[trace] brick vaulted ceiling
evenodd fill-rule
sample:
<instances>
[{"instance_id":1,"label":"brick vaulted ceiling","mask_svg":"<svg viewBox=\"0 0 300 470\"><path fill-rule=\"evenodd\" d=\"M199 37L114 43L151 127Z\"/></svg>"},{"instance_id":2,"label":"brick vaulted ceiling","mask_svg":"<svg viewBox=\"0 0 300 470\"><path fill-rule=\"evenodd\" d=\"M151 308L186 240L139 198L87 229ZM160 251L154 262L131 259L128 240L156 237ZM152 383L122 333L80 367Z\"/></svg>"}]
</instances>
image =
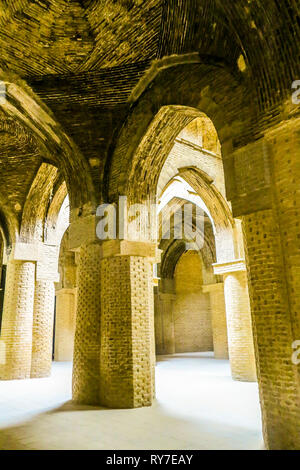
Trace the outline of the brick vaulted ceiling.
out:
<instances>
[{"instance_id":1,"label":"brick vaulted ceiling","mask_svg":"<svg viewBox=\"0 0 300 470\"><path fill-rule=\"evenodd\" d=\"M299 58L296 40L299 36L299 3L295 0L239 0L226 2L219 0L71 0L0 0L0 47L1 51L0 66L4 69L12 70L24 77L97 71L101 69L146 62L171 54L181 54L194 51L224 59L233 65L241 51L252 67L256 66L263 67L262 56L268 61L269 54L275 55L278 66L284 59L288 50L295 53L294 59Z\"/></svg>"},{"instance_id":2,"label":"brick vaulted ceiling","mask_svg":"<svg viewBox=\"0 0 300 470\"><path fill-rule=\"evenodd\" d=\"M295 0L68 0L0 0L0 71L13 77L18 77L25 81L39 98L47 105L68 136L72 138L90 164L95 186L99 184L106 156L129 110L129 98L133 90L153 61L175 54L197 53L209 63L218 63L235 71L241 53L251 73L251 84L260 92L262 101L267 99L270 88L280 94L281 88L288 88L292 80L296 78L299 65L299 2ZM10 198L13 208L22 205L37 167L45 156L38 154L35 144L22 143L13 147L13 136L0 128L0 155L1 165L8 158L9 176L5 183L15 187ZM23 185L14 183L21 169L27 173Z\"/></svg>"},{"instance_id":3,"label":"brick vaulted ceiling","mask_svg":"<svg viewBox=\"0 0 300 470\"><path fill-rule=\"evenodd\" d=\"M222 18L218 25L215 1L185 0L83 0L79 1L55 0L25 1L20 0L6 1L2 0L2 9L0 42L1 52L0 64L13 70L23 77L98 71L104 68L118 67L135 63L144 63L166 55L183 53L201 49L207 53L213 52L219 56L228 54L234 60L234 53L238 48L233 33L228 38L228 23ZM221 36L227 37L225 41L218 41Z\"/></svg>"}]
</instances>

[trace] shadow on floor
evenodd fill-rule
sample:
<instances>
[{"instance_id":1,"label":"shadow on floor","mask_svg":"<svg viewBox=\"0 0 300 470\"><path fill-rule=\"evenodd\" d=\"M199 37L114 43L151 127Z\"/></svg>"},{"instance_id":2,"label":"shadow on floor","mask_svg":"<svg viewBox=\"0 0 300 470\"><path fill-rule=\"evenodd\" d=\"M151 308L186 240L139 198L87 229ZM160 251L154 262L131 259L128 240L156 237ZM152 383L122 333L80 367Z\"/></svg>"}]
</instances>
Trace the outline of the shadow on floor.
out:
<instances>
[{"instance_id":1,"label":"shadow on floor","mask_svg":"<svg viewBox=\"0 0 300 470\"><path fill-rule=\"evenodd\" d=\"M229 362L214 360L212 353L192 353L183 355L159 356L156 371L156 384L157 398L151 407L132 409L112 409L100 407L78 405L70 401L72 364L54 364L52 378L23 381L20 389L20 383L0 384L0 450L92 449L127 450L155 449L159 450L198 449L202 450L233 449L250 450L263 449L257 384L238 383L231 380Z\"/></svg>"},{"instance_id":2,"label":"shadow on floor","mask_svg":"<svg viewBox=\"0 0 300 470\"><path fill-rule=\"evenodd\" d=\"M161 449L169 450L184 449L188 450L197 449L204 450L225 449L236 450L240 449L259 450L263 449L260 433L218 422L204 420L196 423L177 417L172 416L156 401L152 407L128 410L116 410L86 406L81 406L67 402L60 407L40 414L21 425L0 430L0 450L56 450L94 449L121 450Z\"/></svg>"}]
</instances>

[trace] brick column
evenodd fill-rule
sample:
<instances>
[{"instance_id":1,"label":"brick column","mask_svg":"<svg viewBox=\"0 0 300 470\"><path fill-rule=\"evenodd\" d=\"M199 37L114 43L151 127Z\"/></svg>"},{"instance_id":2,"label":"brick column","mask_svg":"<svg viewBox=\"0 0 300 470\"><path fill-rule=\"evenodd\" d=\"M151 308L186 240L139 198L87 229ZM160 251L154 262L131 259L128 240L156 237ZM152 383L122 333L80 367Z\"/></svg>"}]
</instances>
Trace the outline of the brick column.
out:
<instances>
[{"instance_id":1,"label":"brick column","mask_svg":"<svg viewBox=\"0 0 300 470\"><path fill-rule=\"evenodd\" d=\"M86 244L82 244L79 250L77 269L77 298L76 321L73 367L73 400L78 403L93 405L99 404L100 362L100 325L101 291L100 279L101 277L101 245L98 241Z\"/></svg>"},{"instance_id":2,"label":"brick column","mask_svg":"<svg viewBox=\"0 0 300 470\"><path fill-rule=\"evenodd\" d=\"M62 288L56 292L56 314L55 337L55 361L72 361L73 359L76 313L76 308L77 288Z\"/></svg>"},{"instance_id":3,"label":"brick column","mask_svg":"<svg viewBox=\"0 0 300 470\"><path fill-rule=\"evenodd\" d=\"M156 245L151 243L120 241L107 241L102 244L101 277L101 341L100 364L100 399L102 405L117 408L130 408L151 405L154 394L154 369L155 365L154 348L153 278L153 264L156 259Z\"/></svg>"},{"instance_id":4,"label":"brick column","mask_svg":"<svg viewBox=\"0 0 300 470\"><path fill-rule=\"evenodd\" d=\"M203 285L203 293L209 293L210 298L212 325L213 334L214 356L217 359L229 359L228 346L228 339L227 330L226 313L224 293L224 287L223 283L215 283L217 284Z\"/></svg>"},{"instance_id":5,"label":"brick column","mask_svg":"<svg viewBox=\"0 0 300 470\"><path fill-rule=\"evenodd\" d=\"M19 260L14 259L12 254L8 263L7 270L2 326L0 346L0 380L26 379L30 377L31 365L32 337L33 314L35 279L35 261Z\"/></svg>"},{"instance_id":6,"label":"brick column","mask_svg":"<svg viewBox=\"0 0 300 470\"><path fill-rule=\"evenodd\" d=\"M256 381L256 371L252 328L249 296L247 283L246 268L244 260L236 260L230 263L214 264L214 273L217 275L223 275L224 285L224 293L226 310L228 341L229 355L232 375L233 379L243 381Z\"/></svg>"},{"instance_id":7,"label":"brick column","mask_svg":"<svg viewBox=\"0 0 300 470\"><path fill-rule=\"evenodd\" d=\"M269 131L266 136L271 164L271 170L273 205L272 214L267 212L259 214L256 220L260 220L264 231L255 228L259 234L257 238L263 246L264 252L257 252L257 241L252 243L253 231L249 235L249 257L252 261L251 277L254 284L258 284L257 260L253 256L263 257L263 267L260 271L264 276L273 265L273 277L269 276L268 291L264 290L262 297L267 306L267 313L271 322L272 339L268 335L270 352L268 356L269 362L268 374L270 391L267 396L266 387L267 376L263 376L262 385L264 398L266 402L266 419L267 442L269 447L273 449L300 449L300 364L292 360L292 354L296 351L294 343L300 340L300 199L299 195L300 181L300 117L289 119ZM251 222L246 222L249 228L256 221L254 217ZM276 401L276 409L271 410L271 402ZM274 378L274 370L278 370L278 377ZM270 356L271 350L274 356L272 362ZM273 299L277 299L277 305L273 304ZM259 299L255 299L256 309ZM275 354L274 345L278 346ZM262 290L262 282L258 287ZM263 233L267 238L262 238ZM266 222L270 220L266 228Z\"/></svg>"},{"instance_id":8,"label":"brick column","mask_svg":"<svg viewBox=\"0 0 300 470\"><path fill-rule=\"evenodd\" d=\"M228 154L224 160L225 173L228 167L226 194L231 201L234 216L243 218L243 222L252 316L263 423L264 438L266 447L273 450L294 450L300 448L300 368L293 358L293 346L300 338L300 297L299 214L300 204L299 191L300 169L299 161L300 141L299 137L300 119L291 107L291 115L283 114L281 123L264 131L264 137L235 150L228 146ZM230 169L234 169L233 176L229 177Z\"/></svg>"},{"instance_id":9,"label":"brick column","mask_svg":"<svg viewBox=\"0 0 300 470\"><path fill-rule=\"evenodd\" d=\"M61 261L62 265L62 271L61 288L56 291L56 312L55 335L55 361L72 361L74 348L75 326L76 321L77 283L76 279L77 271L74 252L67 251L65 252Z\"/></svg>"},{"instance_id":10,"label":"brick column","mask_svg":"<svg viewBox=\"0 0 300 470\"><path fill-rule=\"evenodd\" d=\"M59 275L57 271L58 267L58 258L59 248L57 245L53 245L46 243L38 243L38 254L36 266L35 294L34 301L33 324L32 347L31 378L40 378L50 376L51 372L53 343L54 309L55 292L53 283L59 281Z\"/></svg>"},{"instance_id":11,"label":"brick column","mask_svg":"<svg viewBox=\"0 0 300 470\"><path fill-rule=\"evenodd\" d=\"M270 209L243 216L246 245L247 264L249 272L249 287L256 344L257 366L262 408L263 428L266 447L270 449L284 450L300 448L300 404L299 365L294 364L292 360L292 344L297 338L291 313L292 307L287 286L286 267L282 251L282 242L277 215ZM298 295L297 290L292 295Z\"/></svg>"},{"instance_id":12,"label":"brick column","mask_svg":"<svg viewBox=\"0 0 300 470\"><path fill-rule=\"evenodd\" d=\"M50 376L51 372L52 358L53 336L54 306L54 299L55 295L54 284L53 280L36 280L35 287L33 319L32 342L31 378L40 378Z\"/></svg>"}]
</instances>

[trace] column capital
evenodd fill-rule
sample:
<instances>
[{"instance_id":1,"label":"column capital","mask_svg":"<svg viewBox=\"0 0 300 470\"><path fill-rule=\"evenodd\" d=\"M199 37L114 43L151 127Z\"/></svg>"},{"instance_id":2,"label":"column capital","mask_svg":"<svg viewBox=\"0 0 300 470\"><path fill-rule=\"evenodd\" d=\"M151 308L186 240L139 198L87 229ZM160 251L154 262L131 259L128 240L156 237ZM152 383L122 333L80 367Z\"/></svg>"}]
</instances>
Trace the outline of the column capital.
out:
<instances>
[{"instance_id":1,"label":"column capital","mask_svg":"<svg viewBox=\"0 0 300 470\"><path fill-rule=\"evenodd\" d=\"M157 263L160 262L161 250L157 248L157 244L154 242L128 241L129 240L108 240L101 243L101 254L102 258L107 258L117 256L133 256L148 257L153 259L153 262Z\"/></svg>"},{"instance_id":2,"label":"column capital","mask_svg":"<svg viewBox=\"0 0 300 470\"><path fill-rule=\"evenodd\" d=\"M40 263L48 265L50 259L57 259L59 251L59 246L51 244L44 243L40 241L30 242L27 243L18 241L12 245L11 251L8 257L8 261L27 261Z\"/></svg>"},{"instance_id":3,"label":"column capital","mask_svg":"<svg viewBox=\"0 0 300 470\"><path fill-rule=\"evenodd\" d=\"M35 243L31 243L15 242L17 243L13 243L11 251L9 255L9 261L30 261L34 262L39 260L40 254L40 250L41 250L39 241Z\"/></svg>"},{"instance_id":4,"label":"column capital","mask_svg":"<svg viewBox=\"0 0 300 470\"><path fill-rule=\"evenodd\" d=\"M97 237L96 229L98 221L95 215L88 215L84 217L79 217L71 222L69 229L69 250L74 251L79 251L80 247L84 245L95 244L101 244L101 257L106 258L116 256L139 256L152 258L154 263L159 263L161 258L161 250L158 249L156 242L148 241L139 241L116 238L118 239L112 239L102 240Z\"/></svg>"},{"instance_id":5,"label":"column capital","mask_svg":"<svg viewBox=\"0 0 300 470\"><path fill-rule=\"evenodd\" d=\"M217 263L213 264L214 274L217 275L224 275L236 272L246 272L246 264L244 259L238 259L229 262L223 263Z\"/></svg>"}]
</instances>

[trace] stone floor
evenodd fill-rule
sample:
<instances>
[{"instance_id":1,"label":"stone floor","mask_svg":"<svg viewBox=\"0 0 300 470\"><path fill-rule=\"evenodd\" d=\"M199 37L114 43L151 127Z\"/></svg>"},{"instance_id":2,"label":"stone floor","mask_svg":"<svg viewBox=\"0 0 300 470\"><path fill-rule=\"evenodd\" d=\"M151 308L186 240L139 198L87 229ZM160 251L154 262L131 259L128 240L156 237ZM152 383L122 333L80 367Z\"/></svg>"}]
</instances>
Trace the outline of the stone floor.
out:
<instances>
[{"instance_id":1,"label":"stone floor","mask_svg":"<svg viewBox=\"0 0 300 470\"><path fill-rule=\"evenodd\" d=\"M212 353L191 353L159 357L156 370L157 399L152 407L132 410L115 410L87 407L75 407L69 401L71 397L71 363L54 363L51 378L4 382L0 382L0 449L169 449L263 449L260 413L257 384L235 382L231 380L228 361L214 360Z\"/></svg>"}]
</instances>

